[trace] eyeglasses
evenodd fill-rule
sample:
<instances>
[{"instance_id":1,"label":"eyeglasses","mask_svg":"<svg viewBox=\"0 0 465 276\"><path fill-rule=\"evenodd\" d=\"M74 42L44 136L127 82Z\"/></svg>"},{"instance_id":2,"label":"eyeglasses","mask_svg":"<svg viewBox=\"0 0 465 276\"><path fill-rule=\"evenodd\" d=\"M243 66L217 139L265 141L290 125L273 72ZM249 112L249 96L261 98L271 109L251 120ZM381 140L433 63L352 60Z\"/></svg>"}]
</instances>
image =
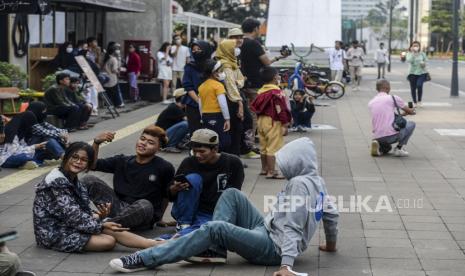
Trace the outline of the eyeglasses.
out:
<instances>
[{"instance_id":1,"label":"eyeglasses","mask_svg":"<svg viewBox=\"0 0 465 276\"><path fill-rule=\"evenodd\" d=\"M73 162L77 162L79 161L83 163L88 163L89 159L88 161L88 158L79 156L78 154L73 154L70 159Z\"/></svg>"}]
</instances>

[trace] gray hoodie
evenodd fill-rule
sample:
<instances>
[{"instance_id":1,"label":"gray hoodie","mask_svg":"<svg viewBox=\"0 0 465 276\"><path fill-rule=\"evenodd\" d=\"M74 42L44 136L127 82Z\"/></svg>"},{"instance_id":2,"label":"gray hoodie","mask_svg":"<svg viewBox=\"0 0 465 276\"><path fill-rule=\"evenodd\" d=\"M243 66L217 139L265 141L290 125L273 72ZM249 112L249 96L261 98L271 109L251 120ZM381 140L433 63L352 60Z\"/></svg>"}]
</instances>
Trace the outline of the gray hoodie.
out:
<instances>
[{"instance_id":1,"label":"gray hoodie","mask_svg":"<svg viewBox=\"0 0 465 276\"><path fill-rule=\"evenodd\" d=\"M306 249L322 218L327 241L336 242L337 236L337 224L339 215L335 206L329 199L325 183L323 179L319 176L317 162L317 155L312 141L308 138L300 138L285 145L276 155L277 164L288 181L283 190L278 196L278 201L274 206L275 208L265 217L265 225L269 232L271 238L277 247L282 259L281 265L286 265L293 266L294 259ZM293 199L297 202L305 201L306 203L295 204L295 207L285 211L284 207L289 206Z\"/></svg>"}]
</instances>

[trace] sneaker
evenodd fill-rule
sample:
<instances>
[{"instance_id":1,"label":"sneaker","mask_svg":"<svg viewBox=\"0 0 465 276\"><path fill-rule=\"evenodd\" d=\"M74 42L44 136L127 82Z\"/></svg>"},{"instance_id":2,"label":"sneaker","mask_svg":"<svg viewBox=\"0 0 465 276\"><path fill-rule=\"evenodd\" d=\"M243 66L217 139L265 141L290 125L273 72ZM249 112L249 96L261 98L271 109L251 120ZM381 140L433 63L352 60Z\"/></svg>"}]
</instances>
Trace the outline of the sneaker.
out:
<instances>
[{"instance_id":1,"label":"sneaker","mask_svg":"<svg viewBox=\"0 0 465 276\"><path fill-rule=\"evenodd\" d=\"M295 127L291 127L287 130L290 132L296 132L297 130L297 128Z\"/></svg>"},{"instance_id":2,"label":"sneaker","mask_svg":"<svg viewBox=\"0 0 465 276\"><path fill-rule=\"evenodd\" d=\"M306 132L306 129L302 126L298 125L300 126L297 126L297 131L300 132Z\"/></svg>"},{"instance_id":3,"label":"sneaker","mask_svg":"<svg viewBox=\"0 0 465 276\"><path fill-rule=\"evenodd\" d=\"M379 148L380 148L379 142L376 140L372 140L371 145L371 155L374 156L381 156L381 153Z\"/></svg>"},{"instance_id":4,"label":"sneaker","mask_svg":"<svg viewBox=\"0 0 465 276\"><path fill-rule=\"evenodd\" d=\"M20 169L30 170L38 168L40 166L34 161L27 161L25 164L20 167Z\"/></svg>"},{"instance_id":5,"label":"sneaker","mask_svg":"<svg viewBox=\"0 0 465 276\"><path fill-rule=\"evenodd\" d=\"M29 271L20 271L22 272L18 272L14 275L17 276L35 276L37 275L33 272Z\"/></svg>"},{"instance_id":6,"label":"sneaker","mask_svg":"<svg viewBox=\"0 0 465 276\"><path fill-rule=\"evenodd\" d=\"M251 151L249 152L248 153L241 156L242 158L247 159L259 159L260 157L261 156L253 151Z\"/></svg>"},{"instance_id":7,"label":"sneaker","mask_svg":"<svg viewBox=\"0 0 465 276\"><path fill-rule=\"evenodd\" d=\"M139 271L149 269L144 264L140 255L137 252L132 254L115 259L112 259L109 264L112 268L120 272L124 272L127 273Z\"/></svg>"},{"instance_id":8,"label":"sneaker","mask_svg":"<svg viewBox=\"0 0 465 276\"><path fill-rule=\"evenodd\" d=\"M167 147L163 149L163 152L170 153L180 153L183 151L175 147Z\"/></svg>"},{"instance_id":9,"label":"sneaker","mask_svg":"<svg viewBox=\"0 0 465 276\"><path fill-rule=\"evenodd\" d=\"M226 263L226 255L217 253L211 250L206 250L206 251L196 256L193 256L186 259L186 261L192 262L195 263L213 263L222 264Z\"/></svg>"},{"instance_id":10,"label":"sneaker","mask_svg":"<svg viewBox=\"0 0 465 276\"><path fill-rule=\"evenodd\" d=\"M59 159L45 159L43 163L44 166L53 166L61 164L62 161Z\"/></svg>"},{"instance_id":11,"label":"sneaker","mask_svg":"<svg viewBox=\"0 0 465 276\"><path fill-rule=\"evenodd\" d=\"M406 150L402 148L400 149L396 147L394 150L394 156L399 157L405 157L409 155L409 154Z\"/></svg>"},{"instance_id":12,"label":"sneaker","mask_svg":"<svg viewBox=\"0 0 465 276\"><path fill-rule=\"evenodd\" d=\"M187 228L191 227L191 224L177 224L175 229L177 233L178 232L179 232Z\"/></svg>"},{"instance_id":13,"label":"sneaker","mask_svg":"<svg viewBox=\"0 0 465 276\"><path fill-rule=\"evenodd\" d=\"M422 102L418 102L417 105L418 108L421 108L422 106Z\"/></svg>"},{"instance_id":14,"label":"sneaker","mask_svg":"<svg viewBox=\"0 0 465 276\"><path fill-rule=\"evenodd\" d=\"M163 105L168 105L172 103L170 100L165 100L163 101L162 102Z\"/></svg>"}]
</instances>

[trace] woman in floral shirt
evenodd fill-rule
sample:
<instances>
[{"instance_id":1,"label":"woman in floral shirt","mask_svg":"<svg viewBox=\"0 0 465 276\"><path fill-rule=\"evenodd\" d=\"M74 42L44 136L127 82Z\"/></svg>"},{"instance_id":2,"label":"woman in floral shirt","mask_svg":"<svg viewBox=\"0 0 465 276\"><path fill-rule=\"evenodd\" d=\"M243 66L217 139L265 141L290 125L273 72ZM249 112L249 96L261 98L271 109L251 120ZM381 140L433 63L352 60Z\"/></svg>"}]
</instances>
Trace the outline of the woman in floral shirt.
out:
<instances>
[{"instance_id":1,"label":"woman in floral shirt","mask_svg":"<svg viewBox=\"0 0 465 276\"><path fill-rule=\"evenodd\" d=\"M89 206L90 200L86 189L80 182L77 175L91 167L94 161L94 152L91 146L83 142L74 142L67 148L60 168L53 169L36 187L36 194L33 207L33 222L36 241L39 246L65 252L100 251L112 250L116 243L135 248L148 248L158 244L156 241L139 236L129 232L119 224L109 221L102 221L110 212L112 206L108 203L97 207L97 211L93 212Z\"/></svg>"}]
</instances>

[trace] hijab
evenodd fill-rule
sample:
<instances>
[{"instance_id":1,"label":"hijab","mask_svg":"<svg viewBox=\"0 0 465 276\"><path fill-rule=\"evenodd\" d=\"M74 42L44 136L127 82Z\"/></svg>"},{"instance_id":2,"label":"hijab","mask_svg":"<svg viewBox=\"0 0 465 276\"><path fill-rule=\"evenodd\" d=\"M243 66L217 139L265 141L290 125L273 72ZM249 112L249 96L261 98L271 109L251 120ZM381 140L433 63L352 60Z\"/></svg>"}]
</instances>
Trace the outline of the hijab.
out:
<instances>
[{"instance_id":1,"label":"hijab","mask_svg":"<svg viewBox=\"0 0 465 276\"><path fill-rule=\"evenodd\" d=\"M236 41L234 40L225 40L220 43L220 44L216 52L216 56L218 60L222 63L223 67L227 68L231 68L233 70L237 70L238 66L237 59L235 55L235 51Z\"/></svg>"},{"instance_id":2,"label":"hijab","mask_svg":"<svg viewBox=\"0 0 465 276\"><path fill-rule=\"evenodd\" d=\"M202 50L201 51L200 53L193 53L192 56L194 60L190 63L194 66L198 69L198 70L203 71L205 63L208 59L210 59L214 51L214 47L208 42L203 40L197 40L191 44L191 50L194 45L200 46L198 47Z\"/></svg>"},{"instance_id":3,"label":"hijab","mask_svg":"<svg viewBox=\"0 0 465 276\"><path fill-rule=\"evenodd\" d=\"M35 116L37 120L38 123L43 123L47 116L46 111L45 113L46 107L45 103L44 103L40 101L32 101L34 102L30 102L28 107L27 110L32 112Z\"/></svg>"}]
</instances>

